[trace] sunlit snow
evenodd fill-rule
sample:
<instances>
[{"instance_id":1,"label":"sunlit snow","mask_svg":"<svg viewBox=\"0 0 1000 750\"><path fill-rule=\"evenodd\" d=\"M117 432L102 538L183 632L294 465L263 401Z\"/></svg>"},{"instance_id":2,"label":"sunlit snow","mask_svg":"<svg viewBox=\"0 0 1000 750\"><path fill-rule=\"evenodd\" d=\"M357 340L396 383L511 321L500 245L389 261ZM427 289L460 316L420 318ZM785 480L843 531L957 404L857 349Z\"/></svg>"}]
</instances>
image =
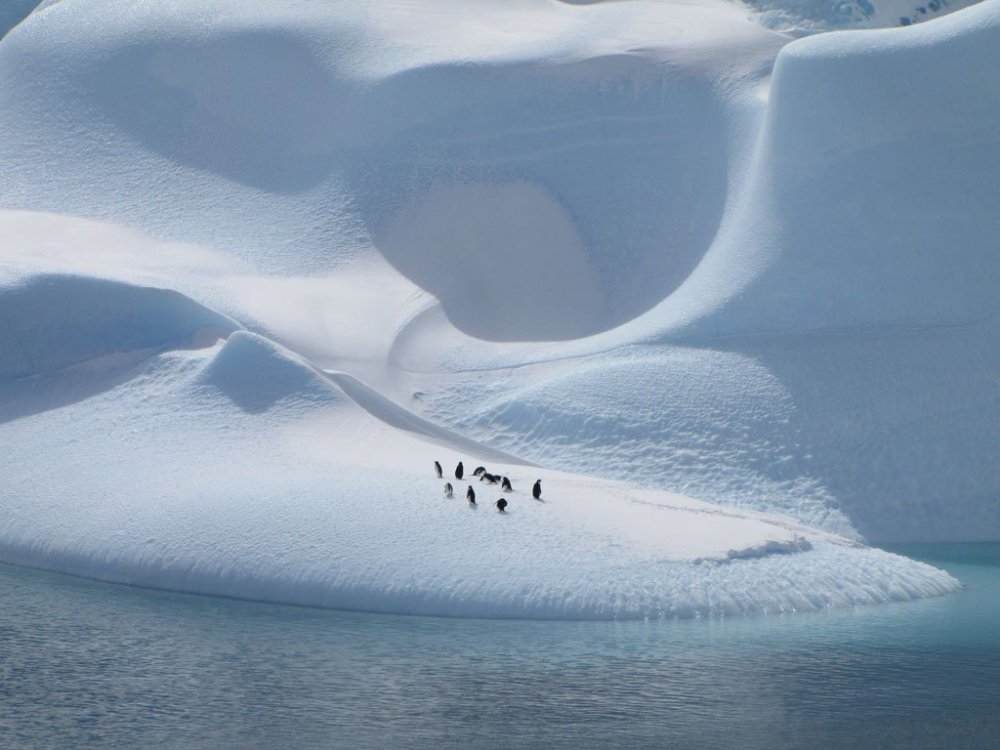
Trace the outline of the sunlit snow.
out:
<instances>
[{"instance_id":1,"label":"sunlit snow","mask_svg":"<svg viewBox=\"0 0 1000 750\"><path fill-rule=\"evenodd\" d=\"M945 572L868 546L868 542L997 538L1000 533L1000 346L997 320L1000 148L1000 0L894 27L793 36L818 29L774 20L807 17L800 6L642 0L583 4L544 0L332 2L62 0L43 4L0 43L0 560L120 582L274 601L389 612L539 618L683 617L797 611L945 594L960 584ZM812 4L821 26L897 26L886 3L853 25ZM511 477L512 493L470 476L477 464Z\"/></svg>"}]
</instances>

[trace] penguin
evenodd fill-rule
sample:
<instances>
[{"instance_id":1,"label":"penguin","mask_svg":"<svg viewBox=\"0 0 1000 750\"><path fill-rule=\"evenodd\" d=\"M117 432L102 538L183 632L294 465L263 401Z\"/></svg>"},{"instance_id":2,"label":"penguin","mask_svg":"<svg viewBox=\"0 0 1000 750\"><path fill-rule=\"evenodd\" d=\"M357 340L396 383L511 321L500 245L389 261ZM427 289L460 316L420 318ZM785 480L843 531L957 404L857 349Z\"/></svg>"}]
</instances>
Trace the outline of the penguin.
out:
<instances>
[{"instance_id":1,"label":"penguin","mask_svg":"<svg viewBox=\"0 0 1000 750\"><path fill-rule=\"evenodd\" d=\"M541 499L541 479L537 479L533 486L532 492L533 498L537 499Z\"/></svg>"},{"instance_id":2,"label":"penguin","mask_svg":"<svg viewBox=\"0 0 1000 750\"><path fill-rule=\"evenodd\" d=\"M438 478L443 478L443 472L441 464L437 461L434 461L435 470Z\"/></svg>"},{"instance_id":3,"label":"penguin","mask_svg":"<svg viewBox=\"0 0 1000 750\"><path fill-rule=\"evenodd\" d=\"M471 485L467 488L466 497L470 504L475 505L476 503L475 496L475 492Z\"/></svg>"},{"instance_id":4,"label":"penguin","mask_svg":"<svg viewBox=\"0 0 1000 750\"><path fill-rule=\"evenodd\" d=\"M482 466L479 466L474 470L473 475L479 477L486 472L486 468Z\"/></svg>"},{"instance_id":5,"label":"penguin","mask_svg":"<svg viewBox=\"0 0 1000 750\"><path fill-rule=\"evenodd\" d=\"M512 492L512 487L510 481L508 477L504 476L501 480L501 487L503 491Z\"/></svg>"},{"instance_id":6,"label":"penguin","mask_svg":"<svg viewBox=\"0 0 1000 750\"><path fill-rule=\"evenodd\" d=\"M495 484L499 481L499 477L495 475L486 472L480 476L480 481L485 481L490 484Z\"/></svg>"},{"instance_id":7,"label":"penguin","mask_svg":"<svg viewBox=\"0 0 1000 750\"><path fill-rule=\"evenodd\" d=\"M446 497L453 497L453 487L450 482L446 482L444 488L444 493Z\"/></svg>"},{"instance_id":8,"label":"penguin","mask_svg":"<svg viewBox=\"0 0 1000 750\"><path fill-rule=\"evenodd\" d=\"M458 479L462 479L464 474L464 469L462 461L459 461L456 467L455 472L455 477Z\"/></svg>"},{"instance_id":9,"label":"penguin","mask_svg":"<svg viewBox=\"0 0 1000 750\"><path fill-rule=\"evenodd\" d=\"M498 509L498 512L505 513L505 508L507 507L508 503L505 498L500 498L495 504Z\"/></svg>"}]
</instances>

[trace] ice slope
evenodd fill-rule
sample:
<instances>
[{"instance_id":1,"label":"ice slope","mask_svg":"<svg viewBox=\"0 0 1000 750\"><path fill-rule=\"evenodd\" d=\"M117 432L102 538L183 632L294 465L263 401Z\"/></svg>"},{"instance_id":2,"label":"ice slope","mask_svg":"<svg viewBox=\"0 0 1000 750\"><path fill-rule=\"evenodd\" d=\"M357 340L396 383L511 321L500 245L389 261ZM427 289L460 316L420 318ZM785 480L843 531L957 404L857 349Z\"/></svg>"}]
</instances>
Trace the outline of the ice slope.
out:
<instances>
[{"instance_id":1,"label":"ice slope","mask_svg":"<svg viewBox=\"0 0 1000 750\"><path fill-rule=\"evenodd\" d=\"M785 518L733 512L676 495L511 463L492 451L473 453L417 418L407 420L359 383L325 375L262 337L239 331L209 350L161 352L137 365L123 381L91 398L0 426L8 456L1 530L3 560L115 581L266 600L377 611L509 617L664 618L815 610L831 606L905 599L951 591L957 583L944 572L809 529ZM501 515L491 505L501 493L477 481L478 508L463 498L466 483L453 479L460 496L446 499L431 467L436 458L450 467L462 457L470 470L481 461L513 478L509 510ZM74 463L74 458L103 456L101 472ZM538 476L545 483L542 501L531 500L528 489ZM32 460L41 445L47 461Z\"/></svg>"},{"instance_id":2,"label":"ice slope","mask_svg":"<svg viewBox=\"0 0 1000 750\"><path fill-rule=\"evenodd\" d=\"M854 327L920 328L967 325L990 319L997 311L998 264L995 241L1000 227L1000 196L991 188L1000 169L996 129L1000 84L991 73L1000 40L997 6L988 3L911 30L822 35L785 46L777 60L743 228L770 254L752 288L695 327L688 335L827 329ZM747 254L744 249L722 245L731 257Z\"/></svg>"},{"instance_id":3,"label":"ice slope","mask_svg":"<svg viewBox=\"0 0 1000 750\"><path fill-rule=\"evenodd\" d=\"M200 340L213 340L236 329L237 324L188 300L172 290L133 287L89 277L36 275L7 287L0 295L0 318L6 324L0 332L0 349L7 354L0 363L0 379L13 380L47 374L115 353L196 346Z\"/></svg>"},{"instance_id":4,"label":"ice slope","mask_svg":"<svg viewBox=\"0 0 1000 750\"><path fill-rule=\"evenodd\" d=\"M30 14L39 4L38 0L8 0L0 9L0 39L12 28Z\"/></svg>"},{"instance_id":5,"label":"ice slope","mask_svg":"<svg viewBox=\"0 0 1000 750\"><path fill-rule=\"evenodd\" d=\"M846 532L845 519L869 539L986 539L1000 535L1000 476L990 458L1000 441L996 418L1000 397L996 290L1000 281L996 192L990 189L999 176L995 61L1000 45L997 4L986 3L912 29L823 35L793 42L779 53L758 140L713 245L688 279L656 309L613 332L569 345L521 346L506 388L469 389L445 382L439 392L420 396L432 415L537 461L553 457L576 469L627 473L631 456L643 456L645 478L719 502L781 508L808 521ZM430 362L423 358L418 329L401 337L395 352L399 364L413 370L502 368L512 358L453 335L429 317L414 324L446 343ZM556 379L537 375L552 358L566 361ZM633 350L614 349L627 341L643 345Z\"/></svg>"},{"instance_id":6,"label":"ice slope","mask_svg":"<svg viewBox=\"0 0 1000 750\"><path fill-rule=\"evenodd\" d=\"M991 457L997 444L996 197L980 187L996 179L997 0L910 28L790 39L764 29L734 4L636 1L580 5L539 1L398 3L129 3L119 0L48 2L0 41L0 310L2 501L0 559L104 578L194 591L385 611L544 617L684 616L816 608L944 593L958 584L944 573L860 545L857 540L998 538L1000 478ZM444 498L429 465L461 457L507 468L519 490L507 515ZM535 477L545 478L546 503L517 500Z\"/></svg>"},{"instance_id":7,"label":"ice slope","mask_svg":"<svg viewBox=\"0 0 1000 750\"><path fill-rule=\"evenodd\" d=\"M147 4L139 14L124 0L76 0L44 7L4 39L0 59L5 75L0 94L0 146L7 155L0 201L7 208L45 210L125 223L161 238L212 245L271 273L324 273L375 252L440 301L452 322L465 332L490 340L573 338L612 327L655 305L689 273L711 242L726 200L730 129L726 98L729 81L766 70L783 39L747 21L745 11L723 4L569 6L544 2L440 4L439 14L416 18L408 5L312 4L280 6L219 0L204 4ZM46 179L38 180L39 162L49 165ZM517 273L527 263L536 273Z\"/></svg>"}]
</instances>

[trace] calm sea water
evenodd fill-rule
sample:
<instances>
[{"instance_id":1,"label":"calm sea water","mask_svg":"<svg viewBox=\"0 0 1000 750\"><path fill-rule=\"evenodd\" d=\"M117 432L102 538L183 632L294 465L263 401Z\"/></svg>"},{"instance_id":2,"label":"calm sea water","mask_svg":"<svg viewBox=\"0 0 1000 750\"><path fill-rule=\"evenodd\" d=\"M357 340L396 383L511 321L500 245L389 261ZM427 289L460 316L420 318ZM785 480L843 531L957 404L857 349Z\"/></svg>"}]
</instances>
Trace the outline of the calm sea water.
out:
<instances>
[{"instance_id":1,"label":"calm sea water","mask_svg":"<svg viewBox=\"0 0 1000 750\"><path fill-rule=\"evenodd\" d=\"M945 598L819 614L684 622L577 623L460 620L342 613L155 592L0 566L0 747L7 748L560 748L880 748L1000 748L1000 544L913 546L900 551L941 565L965 582L967 590Z\"/></svg>"}]
</instances>

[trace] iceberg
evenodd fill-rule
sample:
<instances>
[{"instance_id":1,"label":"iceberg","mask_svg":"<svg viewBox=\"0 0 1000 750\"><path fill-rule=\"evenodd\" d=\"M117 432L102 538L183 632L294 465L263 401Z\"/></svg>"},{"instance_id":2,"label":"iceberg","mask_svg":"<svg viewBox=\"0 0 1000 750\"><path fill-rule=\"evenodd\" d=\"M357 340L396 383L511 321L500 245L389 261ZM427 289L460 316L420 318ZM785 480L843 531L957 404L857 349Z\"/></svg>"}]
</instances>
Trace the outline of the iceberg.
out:
<instances>
[{"instance_id":1,"label":"iceberg","mask_svg":"<svg viewBox=\"0 0 1000 750\"><path fill-rule=\"evenodd\" d=\"M459 616L603 619L704 617L813 610L947 594L961 585L944 571L868 546L884 541L1000 539L1000 475L992 458L1000 439L997 217L1000 1L990 0L921 23L798 36L733 3L636 0L602 3L435 0L419 10L398 3L151 2L44 2L0 41L0 501L0 560L117 582L252 599L372 611ZM511 479L509 493L469 474L477 464Z\"/></svg>"}]
</instances>

